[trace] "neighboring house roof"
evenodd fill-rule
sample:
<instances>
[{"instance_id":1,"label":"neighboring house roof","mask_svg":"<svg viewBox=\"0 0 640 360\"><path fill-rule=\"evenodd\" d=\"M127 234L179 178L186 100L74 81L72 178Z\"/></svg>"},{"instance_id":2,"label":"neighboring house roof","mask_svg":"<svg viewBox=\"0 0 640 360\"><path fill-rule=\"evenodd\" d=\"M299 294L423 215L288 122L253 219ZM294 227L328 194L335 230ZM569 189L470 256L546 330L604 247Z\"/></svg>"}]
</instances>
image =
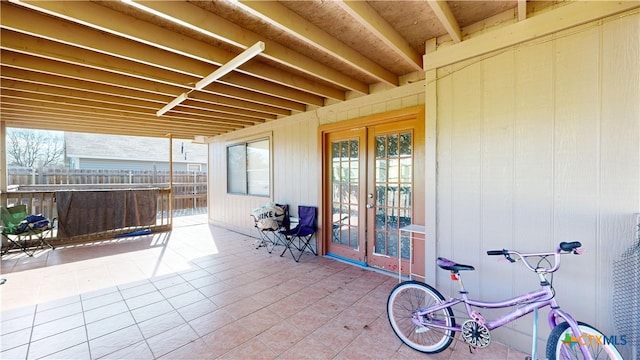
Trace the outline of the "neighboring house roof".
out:
<instances>
[{"instance_id":1,"label":"neighboring house roof","mask_svg":"<svg viewBox=\"0 0 640 360\"><path fill-rule=\"evenodd\" d=\"M148 161L169 162L169 138L137 137L82 133L65 132L66 157L72 157L102 159L110 159L140 161ZM190 140L178 139L173 139L172 153L174 162L195 163L207 163L207 145L194 143Z\"/></svg>"}]
</instances>

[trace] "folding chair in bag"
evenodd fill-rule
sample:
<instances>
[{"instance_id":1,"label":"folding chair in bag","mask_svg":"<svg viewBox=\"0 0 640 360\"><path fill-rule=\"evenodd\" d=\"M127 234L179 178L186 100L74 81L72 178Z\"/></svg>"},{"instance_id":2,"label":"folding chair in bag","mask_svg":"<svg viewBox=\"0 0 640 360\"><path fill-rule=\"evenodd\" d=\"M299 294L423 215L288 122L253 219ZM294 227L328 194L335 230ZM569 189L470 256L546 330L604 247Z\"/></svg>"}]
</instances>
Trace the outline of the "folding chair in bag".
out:
<instances>
[{"instance_id":1,"label":"folding chair in bag","mask_svg":"<svg viewBox=\"0 0 640 360\"><path fill-rule=\"evenodd\" d=\"M52 249L56 249L47 241L47 237L51 236L56 219L50 220L40 215L30 215L28 214L26 205L18 205L10 207L0 207L0 218L3 224L2 237L7 240L7 246L2 248L2 256L12 249L17 248L21 249L27 256L32 256L38 249L42 249L46 245ZM30 253L29 249L32 245L33 240L37 242L35 247Z\"/></svg>"},{"instance_id":2,"label":"folding chair in bag","mask_svg":"<svg viewBox=\"0 0 640 360\"><path fill-rule=\"evenodd\" d=\"M288 249L289 251L296 262L298 262L305 250L309 249L313 254L317 256L317 252L311 244L311 241L317 230L316 221L316 215L317 211L316 207L304 206L299 206L298 211L299 223L292 229L288 230L284 230L280 232L283 236L286 248L283 251L280 256L283 256ZM297 258L294 253L293 248L299 252Z\"/></svg>"},{"instance_id":3,"label":"folding chair in bag","mask_svg":"<svg viewBox=\"0 0 640 360\"><path fill-rule=\"evenodd\" d=\"M267 205L253 210L251 216L254 221L254 226L257 230L259 235L260 241L256 247L257 250L260 247L265 247L269 253L272 253L275 247L279 245L286 246L284 240L280 235L280 231L288 230L290 225L288 205L284 204L274 204L271 206Z\"/></svg>"}]
</instances>

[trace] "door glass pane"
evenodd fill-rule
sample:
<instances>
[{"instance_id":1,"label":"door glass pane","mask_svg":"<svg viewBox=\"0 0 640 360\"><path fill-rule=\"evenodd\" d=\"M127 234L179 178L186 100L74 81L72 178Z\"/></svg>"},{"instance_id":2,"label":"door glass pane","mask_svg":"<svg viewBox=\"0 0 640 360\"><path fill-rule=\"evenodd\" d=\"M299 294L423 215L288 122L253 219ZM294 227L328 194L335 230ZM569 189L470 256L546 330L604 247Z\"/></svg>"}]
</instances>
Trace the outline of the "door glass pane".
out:
<instances>
[{"instance_id":1,"label":"door glass pane","mask_svg":"<svg viewBox=\"0 0 640 360\"><path fill-rule=\"evenodd\" d=\"M402 133L404 134L400 134L400 156L411 155L412 153L412 134L410 133Z\"/></svg>"},{"instance_id":2,"label":"door glass pane","mask_svg":"<svg viewBox=\"0 0 640 360\"><path fill-rule=\"evenodd\" d=\"M386 197L386 186L382 185L376 185L376 205L384 205Z\"/></svg>"},{"instance_id":3,"label":"door glass pane","mask_svg":"<svg viewBox=\"0 0 640 360\"><path fill-rule=\"evenodd\" d=\"M385 159L380 159L376 160L376 167L375 172L377 181L382 182L386 181L387 175L387 163Z\"/></svg>"},{"instance_id":4,"label":"door glass pane","mask_svg":"<svg viewBox=\"0 0 640 360\"><path fill-rule=\"evenodd\" d=\"M401 245L402 251L398 250L398 233L400 228L412 223L412 180L413 172L412 133L391 133L389 134L376 136L375 184L376 198L376 211L374 245L375 254L398 258L399 252L404 260L409 258L409 236L403 236Z\"/></svg>"},{"instance_id":5,"label":"door glass pane","mask_svg":"<svg viewBox=\"0 0 640 360\"><path fill-rule=\"evenodd\" d=\"M389 159L388 162L388 181L391 182L396 183L398 182L399 174L399 160L397 159Z\"/></svg>"},{"instance_id":6,"label":"door glass pane","mask_svg":"<svg viewBox=\"0 0 640 360\"><path fill-rule=\"evenodd\" d=\"M386 227L386 221L385 210L387 210L383 207L378 207L376 211L375 228L378 229L385 229Z\"/></svg>"},{"instance_id":7,"label":"door glass pane","mask_svg":"<svg viewBox=\"0 0 640 360\"><path fill-rule=\"evenodd\" d=\"M359 145L358 140L342 140L331 143L331 156L333 173L331 177L332 185L332 243L351 247L357 249L359 244L358 237L358 225L359 181Z\"/></svg>"},{"instance_id":8,"label":"door glass pane","mask_svg":"<svg viewBox=\"0 0 640 360\"><path fill-rule=\"evenodd\" d=\"M376 150L375 148L376 154L376 158L384 158L386 155L386 138L383 136L377 136L376 139Z\"/></svg>"},{"instance_id":9,"label":"door glass pane","mask_svg":"<svg viewBox=\"0 0 640 360\"><path fill-rule=\"evenodd\" d=\"M410 183L412 180L412 159L410 158L401 158L400 161L400 170L399 168L400 176L400 182L406 183Z\"/></svg>"},{"instance_id":10,"label":"door glass pane","mask_svg":"<svg viewBox=\"0 0 640 360\"><path fill-rule=\"evenodd\" d=\"M388 156L390 157L394 157L398 156L398 135L394 134L388 136Z\"/></svg>"}]
</instances>

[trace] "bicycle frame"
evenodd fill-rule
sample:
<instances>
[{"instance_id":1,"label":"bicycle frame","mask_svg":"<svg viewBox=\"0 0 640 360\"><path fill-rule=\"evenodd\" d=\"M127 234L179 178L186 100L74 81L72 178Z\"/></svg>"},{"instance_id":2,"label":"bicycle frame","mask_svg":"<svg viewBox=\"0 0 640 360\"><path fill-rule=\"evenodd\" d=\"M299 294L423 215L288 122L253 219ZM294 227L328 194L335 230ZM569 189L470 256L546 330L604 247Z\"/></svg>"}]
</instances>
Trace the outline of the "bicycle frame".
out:
<instances>
[{"instance_id":1,"label":"bicycle frame","mask_svg":"<svg viewBox=\"0 0 640 360\"><path fill-rule=\"evenodd\" d=\"M564 319L578 338L581 334L577 322L571 315L559 308L554 296L551 286L544 278L542 274L539 274L541 281L541 288L506 300L493 302L488 302L477 300L469 299L462 283L461 277L458 275L457 279L460 287L460 297L450 299L440 304L425 309L421 309L416 313L419 317L414 317L414 323L419 326L424 326L421 321L422 316L463 303L466 311L470 319L476 319L479 317L481 322L490 330L498 328L522 317L536 310L549 306L551 309L548 316L548 323L552 330L558 323L558 318ZM524 305L519 307L514 310L500 316L493 320L485 322L481 315L473 311L472 307L493 309L513 307L524 303ZM458 332L462 330L462 324L458 324L454 326L446 326L431 322L427 325L431 327L449 330ZM592 359L585 344L579 343L581 351L585 359Z\"/></svg>"}]
</instances>

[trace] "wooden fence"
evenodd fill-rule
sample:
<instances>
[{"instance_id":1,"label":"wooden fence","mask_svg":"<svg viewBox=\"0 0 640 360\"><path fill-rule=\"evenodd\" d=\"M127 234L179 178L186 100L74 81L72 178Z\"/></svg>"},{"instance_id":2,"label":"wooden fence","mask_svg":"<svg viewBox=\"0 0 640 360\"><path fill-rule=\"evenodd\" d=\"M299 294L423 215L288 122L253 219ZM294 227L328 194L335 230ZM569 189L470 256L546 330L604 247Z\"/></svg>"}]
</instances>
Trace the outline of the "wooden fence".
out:
<instances>
[{"instance_id":1,"label":"wooden fence","mask_svg":"<svg viewBox=\"0 0 640 360\"><path fill-rule=\"evenodd\" d=\"M8 168L8 186L13 190L26 191L52 191L64 189L111 189L134 188L144 188L148 187L169 189L170 171L153 170L143 171L121 170L56 169L46 168L37 169L19 168ZM207 174L203 171L173 171L173 190L174 200L173 209L177 211L188 209L207 209Z\"/></svg>"}]
</instances>

